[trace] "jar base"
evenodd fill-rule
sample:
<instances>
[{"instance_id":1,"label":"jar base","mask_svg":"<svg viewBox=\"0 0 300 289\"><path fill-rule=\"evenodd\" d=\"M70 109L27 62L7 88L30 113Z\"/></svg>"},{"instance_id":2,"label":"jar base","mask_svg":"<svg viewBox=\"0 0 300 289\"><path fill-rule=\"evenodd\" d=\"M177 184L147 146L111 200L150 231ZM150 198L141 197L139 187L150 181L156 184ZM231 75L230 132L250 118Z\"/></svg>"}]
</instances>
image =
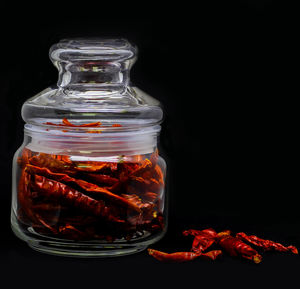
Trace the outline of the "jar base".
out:
<instances>
[{"instance_id":1,"label":"jar base","mask_svg":"<svg viewBox=\"0 0 300 289\"><path fill-rule=\"evenodd\" d=\"M11 214L11 226L12 230L17 237L27 243L29 247L39 252L53 255L71 257L95 258L116 257L128 255L137 253L147 249L148 246L160 240L166 234L166 228L158 235L154 236L146 241L133 244L109 243L84 242L75 242L50 238L34 233L34 231L30 226L26 230L21 228L14 213Z\"/></svg>"},{"instance_id":2,"label":"jar base","mask_svg":"<svg viewBox=\"0 0 300 289\"><path fill-rule=\"evenodd\" d=\"M44 242L28 242L29 247L39 252L46 253L46 254L62 256L69 257L95 258L117 257L121 256L128 255L140 252L146 249L148 246L136 246L120 248L116 248L101 246L102 247L89 245L87 246L75 246L75 245L71 247L63 245L56 244Z\"/></svg>"}]
</instances>

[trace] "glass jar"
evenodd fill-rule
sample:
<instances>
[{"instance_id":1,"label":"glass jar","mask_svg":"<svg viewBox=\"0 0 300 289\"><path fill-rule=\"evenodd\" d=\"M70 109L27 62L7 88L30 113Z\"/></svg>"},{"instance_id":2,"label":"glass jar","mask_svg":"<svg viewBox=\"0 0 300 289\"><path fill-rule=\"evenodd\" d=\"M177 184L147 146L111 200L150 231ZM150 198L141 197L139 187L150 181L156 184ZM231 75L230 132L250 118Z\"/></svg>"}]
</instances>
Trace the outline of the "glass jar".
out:
<instances>
[{"instance_id":1,"label":"glass jar","mask_svg":"<svg viewBox=\"0 0 300 289\"><path fill-rule=\"evenodd\" d=\"M36 250L53 254L75 256L116 256L138 252L160 239L166 231L165 182L166 163L158 154L157 141L163 114L159 102L129 83L129 71L136 58L137 49L124 39L66 39L52 46L50 50L50 58L59 71L59 78L57 86L48 88L25 102L22 108L22 116L25 122L24 141L14 156L13 165L12 209L11 220L13 232Z\"/></svg>"}]
</instances>

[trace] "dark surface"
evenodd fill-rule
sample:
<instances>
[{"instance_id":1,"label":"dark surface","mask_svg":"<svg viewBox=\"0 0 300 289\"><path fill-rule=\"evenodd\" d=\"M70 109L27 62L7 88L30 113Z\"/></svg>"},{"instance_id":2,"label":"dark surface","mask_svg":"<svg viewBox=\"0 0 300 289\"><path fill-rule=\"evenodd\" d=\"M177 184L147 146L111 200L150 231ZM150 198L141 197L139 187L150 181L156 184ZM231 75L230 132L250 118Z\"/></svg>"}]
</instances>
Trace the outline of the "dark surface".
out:
<instances>
[{"instance_id":1,"label":"dark surface","mask_svg":"<svg viewBox=\"0 0 300 289\"><path fill-rule=\"evenodd\" d=\"M16 149L21 145L23 136L23 124L20 113L22 102L56 81L57 73L48 58L48 48L62 38L80 36L119 36L127 38L138 46L140 53L131 75L133 83L161 101L164 106L165 116L161 138L161 151L167 160L168 170L170 205L170 226L166 237L151 247L169 252L190 249L191 239L181 237L182 229L213 227L217 230L228 229L250 233L300 247L300 214L296 198L299 191L298 114L294 89L298 89L294 72L296 55L294 41L296 34L295 7L275 5L273 1L236 1L228 3L211 1L198 7L180 5L164 7L141 3L134 9L123 2L123 10L113 11L111 7L94 8L91 4L85 9L72 5L65 7L52 5L48 7L17 7L2 9L2 14L9 15L10 22L1 19L2 30L1 59L2 67L0 128L1 132L0 154L1 186L1 240L0 263L3 267L1 273L12 285L79 288L84 287L113 288L118 286L148 288L176 286L201 288L205 284L212 288L222 285L226 287L287 288L297 288L300 263L299 256L276 253L265 253L263 262L257 266L250 262L225 256L217 262L199 260L184 264L161 264L144 253L113 259L76 259L48 256L33 251L15 237L10 229L11 160Z\"/></svg>"}]
</instances>

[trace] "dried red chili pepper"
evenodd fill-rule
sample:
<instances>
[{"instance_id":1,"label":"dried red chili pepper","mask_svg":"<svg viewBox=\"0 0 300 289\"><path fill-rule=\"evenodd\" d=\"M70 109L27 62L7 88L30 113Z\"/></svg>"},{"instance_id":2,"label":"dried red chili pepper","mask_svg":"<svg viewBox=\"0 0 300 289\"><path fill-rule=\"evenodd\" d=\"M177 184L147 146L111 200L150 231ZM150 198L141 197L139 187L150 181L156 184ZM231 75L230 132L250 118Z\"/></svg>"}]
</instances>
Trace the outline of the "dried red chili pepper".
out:
<instances>
[{"instance_id":1,"label":"dried red chili pepper","mask_svg":"<svg viewBox=\"0 0 300 289\"><path fill-rule=\"evenodd\" d=\"M153 178L158 181L161 185L164 185L164 175L160 166L157 162L158 160L159 155L158 153L158 149L157 149L151 154L150 159L151 164L152 162L152 170L148 170L143 176L145 178Z\"/></svg>"},{"instance_id":2,"label":"dried red chili pepper","mask_svg":"<svg viewBox=\"0 0 300 289\"><path fill-rule=\"evenodd\" d=\"M160 261L167 262L185 262L193 260L197 258L201 258L214 260L223 253L221 252L223 251L217 250L212 251L205 253L199 254L192 252L183 252L167 253L152 249L148 249L148 251L149 255L155 258Z\"/></svg>"},{"instance_id":3,"label":"dried red chili pepper","mask_svg":"<svg viewBox=\"0 0 300 289\"><path fill-rule=\"evenodd\" d=\"M111 171L117 171L117 163L101 162L72 162L65 156L65 158L61 157L60 159L49 154L39 153L38 155L34 156L29 159L29 163L36 166L41 167L45 167L49 169L54 172L62 172L74 176L79 172L92 173L99 172L103 170L108 169ZM69 161L65 161L66 157Z\"/></svg>"},{"instance_id":4,"label":"dried red chili pepper","mask_svg":"<svg viewBox=\"0 0 300 289\"><path fill-rule=\"evenodd\" d=\"M63 124L58 124L50 122L46 122L42 124L57 126L66 126Z\"/></svg>"},{"instance_id":5,"label":"dried red chili pepper","mask_svg":"<svg viewBox=\"0 0 300 289\"><path fill-rule=\"evenodd\" d=\"M158 199L158 194L153 192L147 192L145 193L144 193L142 197L143 199L153 203L157 201Z\"/></svg>"},{"instance_id":6,"label":"dried red chili pepper","mask_svg":"<svg viewBox=\"0 0 300 289\"><path fill-rule=\"evenodd\" d=\"M60 204L56 204L50 201L46 201L44 198L41 200L36 199L41 195L37 192L31 192L33 204L32 205L32 211L35 215L40 216L43 220L51 225L57 224L61 219L62 221L62 215L66 214L67 213L69 208Z\"/></svg>"},{"instance_id":7,"label":"dried red chili pepper","mask_svg":"<svg viewBox=\"0 0 300 289\"><path fill-rule=\"evenodd\" d=\"M72 184L73 183L77 184L80 188L87 192L99 194L110 200L129 208L135 210L136 212L140 212L140 208L126 199L118 195L112 193L106 189L98 186L94 184L86 182L87 181L76 179L71 177L66 174L58 173L54 173L50 171L50 170L46 168L42 168L30 165L27 165L25 169L28 173L44 176L53 180L55 180L62 183Z\"/></svg>"},{"instance_id":8,"label":"dried red chili pepper","mask_svg":"<svg viewBox=\"0 0 300 289\"><path fill-rule=\"evenodd\" d=\"M43 153L39 153L39 155L34 156L29 159L29 163L32 165L43 168L47 168L54 172L64 172L65 174L74 175L76 174L76 170L74 169L70 163L54 158L47 154Z\"/></svg>"},{"instance_id":9,"label":"dried red chili pepper","mask_svg":"<svg viewBox=\"0 0 300 289\"><path fill-rule=\"evenodd\" d=\"M41 216L37 214L36 215L36 216L40 223L45 227L49 229L52 233L56 234L58 233L57 230L45 222Z\"/></svg>"},{"instance_id":10,"label":"dried red chili pepper","mask_svg":"<svg viewBox=\"0 0 300 289\"><path fill-rule=\"evenodd\" d=\"M152 231L161 230L165 227L164 220L163 216L159 213L158 212L156 217L155 215L155 217L152 221L152 222L148 228L148 229ZM156 215L156 212L153 214Z\"/></svg>"},{"instance_id":11,"label":"dried red chili pepper","mask_svg":"<svg viewBox=\"0 0 300 289\"><path fill-rule=\"evenodd\" d=\"M145 179L141 177L130 176L130 182L134 182L134 186L139 188L142 192L142 188L147 188L145 189L153 191L157 191L159 190L161 186L157 180L153 178L147 179Z\"/></svg>"},{"instance_id":12,"label":"dried red chili pepper","mask_svg":"<svg viewBox=\"0 0 300 289\"><path fill-rule=\"evenodd\" d=\"M206 229L204 230L188 230L183 232L183 235L187 236L190 235L194 236L194 238L191 251L196 252L194 253L199 253L203 252L212 245L215 241L217 234L213 229Z\"/></svg>"},{"instance_id":13,"label":"dried red chili pepper","mask_svg":"<svg viewBox=\"0 0 300 289\"><path fill-rule=\"evenodd\" d=\"M65 118L62 120L62 124L58 124L50 122L47 122L43 124L50 125L60 126L77 127L99 127L101 126L101 122L96 122L84 124L78 125L73 124L68 121L69 120Z\"/></svg>"},{"instance_id":14,"label":"dried red chili pepper","mask_svg":"<svg viewBox=\"0 0 300 289\"><path fill-rule=\"evenodd\" d=\"M28 219L28 221L33 223L38 221L35 215L32 210L32 200L30 195L31 193L29 188L30 182L30 175L24 171L26 169L22 169L18 187L18 209L21 213L22 212L19 216L19 218L22 214L25 214L24 218Z\"/></svg>"},{"instance_id":15,"label":"dried red chili pepper","mask_svg":"<svg viewBox=\"0 0 300 289\"><path fill-rule=\"evenodd\" d=\"M262 257L257 251L247 244L242 241L238 238L231 236L227 230L226 232L222 232L218 234L217 238L218 242L219 245L223 248L232 256L240 256L247 259L254 261L255 263L259 263L262 261Z\"/></svg>"},{"instance_id":16,"label":"dried red chili pepper","mask_svg":"<svg viewBox=\"0 0 300 289\"><path fill-rule=\"evenodd\" d=\"M99 127L103 124L102 123L98 121L98 122L87 123L87 124L76 125L70 122L68 119L64 118L61 124L59 123L46 122L43 124L49 125L65 127L88 127L86 128L95 127ZM100 130L90 130L85 132L89 133L102 133L102 131ZM112 127L123 127L121 126L123 125L115 123L117 124L112 124ZM67 132L69 130L62 130L63 132Z\"/></svg>"},{"instance_id":17,"label":"dried red chili pepper","mask_svg":"<svg viewBox=\"0 0 300 289\"><path fill-rule=\"evenodd\" d=\"M162 185L164 185L164 176L162 170L159 165L156 165L154 169L155 173L159 176L157 178Z\"/></svg>"},{"instance_id":18,"label":"dried red chili pepper","mask_svg":"<svg viewBox=\"0 0 300 289\"><path fill-rule=\"evenodd\" d=\"M83 172L89 172L93 173L95 172L99 172L106 169L109 169L114 168L111 170L116 170L115 166L112 167L110 163L104 162L72 162L72 166L76 171Z\"/></svg>"},{"instance_id":19,"label":"dried red chili pepper","mask_svg":"<svg viewBox=\"0 0 300 289\"><path fill-rule=\"evenodd\" d=\"M48 197L57 200L59 200L63 203L74 206L95 216L102 217L110 221L123 223L124 221L115 216L111 209L105 205L104 201L98 201L78 191L73 189L66 185L62 183L57 181L51 180L45 177L37 175L32 175L32 180L30 183L32 188L37 191L44 194Z\"/></svg>"},{"instance_id":20,"label":"dried red chili pepper","mask_svg":"<svg viewBox=\"0 0 300 289\"><path fill-rule=\"evenodd\" d=\"M152 165L152 168L154 168L157 164L159 157L159 153L157 148L151 155L149 158L150 161Z\"/></svg>"},{"instance_id":21,"label":"dried red chili pepper","mask_svg":"<svg viewBox=\"0 0 300 289\"><path fill-rule=\"evenodd\" d=\"M136 205L138 208L143 209L148 208L153 206L148 203L146 203L142 202L141 198L139 196L132 194L122 194L123 197L127 200Z\"/></svg>"},{"instance_id":22,"label":"dried red chili pepper","mask_svg":"<svg viewBox=\"0 0 300 289\"><path fill-rule=\"evenodd\" d=\"M213 250L205 253L201 253L200 257L204 259L216 260L219 257L223 254L221 250Z\"/></svg>"},{"instance_id":23,"label":"dried red chili pepper","mask_svg":"<svg viewBox=\"0 0 300 289\"><path fill-rule=\"evenodd\" d=\"M47 203L44 202L39 204L34 204L32 207L34 211L40 211L47 212L60 211L58 212L65 210L67 207L59 204Z\"/></svg>"},{"instance_id":24,"label":"dried red chili pepper","mask_svg":"<svg viewBox=\"0 0 300 289\"><path fill-rule=\"evenodd\" d=\"M217 235L216 231L214 229L210 228L202 230L197 230L191 229L183 231L183 235L186 236L190 235L195 236L203 235L204 234L212 238L215 238Z\"/></svg>"},{"instance_id":25,"label":"dried red chili pepper","mask_svg":"<svg viewBox=\"0 0 300 289\"><path fill-rule=\"evenodd\" d=\"M140 197L136 195L122 194L122 197L126 198L129 201L139 207L142 212L140 215L132 216L128 218L129 223L136 226L139 225L144 225L151 222L157 215L157 211L155 210L154 209L155 205L153 203L143 202Z\"/></svg>"},{"instance_id":26,"label":"dried red chili pepper","mask_svg":"<svg viewBox=\"0 0 300 289\"><path fill-rule=\"evenodd\" d=\"M94 182L99 183L106 185L112 185L116 184L119 180L116 178L112 177L108 175L92 173L88 173L90 174L86 174L87 178Z\"/></svg>"},{"instance_id":27,"label":"dried red chili pepper","mask_svg":"<svg viewBox=\"0 0 300 289\"><path fill-rule=\"evenodd\" d=\"M97 121L99 122L87 123L88 124L75 125L71 123L70 123L65 117L62 121L65 126L78 127L97 127L101 126L101 122Z\"/></svg>"},{"instance_id":28,"label":"dried red chili pepper","mask_svg":"<svg viewBox=\"0 0 300 289\"><path fill-rule=\"evenodd\" d=\"M32 157L32 153L31 150L30 150L26 148L25 147L22 151L21 157L19 157L17 161L20 167L22 168L28 163L30 158Z\"/></svg>"},{"instance_id":29,"label":"dried red chili pepper","mask_svg":"<svg viewBox=\"0 0 300 289\"><path fill-rule=\"evenodd\" d=\"M50 154L52 155L48 155L55 159L71 164L72 164L72 162L70 158L70 156L64 155L56 155Z\"/></svg>"},{"instance_id":30,"label":"dried red chili pepper","mask_svg":"<svg viewBox=\"0 0 300 289\"><path fill-rule=\"evenodd\" d=\"M136 177L143 173L143 172L148 171L146 170L152 167L152 162L148 159L144 159L146 160L143 160L139 167L130 174L131 176L135 176Z\"/></svg>"},{"instance_id":31,"label":"dried red chili pepper","mask_svg":"<svg viewBox=\"0 0 300 289\"><path fill-rule=\"evenodd\" d=\"M74 240L78 240L83 239L86 237L86 234L75 228L74 226L67 224L67 225L59 227L59 233L70 239Z\"/></svg>"},{"instance_id":32,"label":"dried red chili pepper","mask_svg":"<svg viewBox=\"0 0 300 289\"><path fill-rule=\"evenodd\" d=\"M261 239L254 235L246 235L245 233L241 232L236 234L236 237L244 241L246 241L258 247L262 248L266 251L273 250L283 252L287 252L289 251L295 254L298 254L298 251L296 247L294 246L283 246L282 244L269 240Z\"/></svg>"},{"instance_id":33,"label":"dried red chili pepper","mask_svg":"<svg viewBox=\"0 0 300 289\"><path fill-rule=\"evenodd\" d=\"M199 257L199 255L193 252L183 252L167 253L152 249L148 249L148 251L149 255L160 261L169 262L184 262L194 260L194 259Z\"/></svg>"},{"instance_id":34,"label":"dried red chili pepper","mask_svg":"<svg viewBox=\"0 0 300 289\"><path fill-rule=\"evenodd\" d=\"M118 163L112 162L84 162L84 167L76 165L76 162L74 162L75 168L77 170L90 173L103 173L103 171L107 171L109 173L115 173L118 169Z\"/></svg>"},{"instance_id":35,"label":"dried red chili pepper","mask_svg":"<svg viewBox=\"0 0 300 289\"><path fill-rule=\"evenodd\" d=\"M138 167L133 170L129 173L128 174L129 171L127 169L125 174L124 171L123 171L119 177L119 182L110 187L108 187L109 190L113 192L118 191L122 188L122 186L130 180L130 178L135 178L137 177L144 172L145 172L150 168L152 167L152 164L150 160L148 159L144 159L138 166Z\"/></svg>"},{"instance_id":36,"label":"dried red chili pepper","mask_svg":"<svg viewBox=\"0 0 300 289\"><path fill-rule=\"evenodd\" d=\"M143 199L147 191L159 193L164 184L164 176L162 171L159 165L155 163L156 161L156 151L150 156L150 160L148 159L143 160L139 166L126 177L122 178L121 179L120 183L113 186L111 190L120 190L120 186L121 188L123 183L127 185L126 189L129 193L140 195Z\"/></svg>"}]
</instances>

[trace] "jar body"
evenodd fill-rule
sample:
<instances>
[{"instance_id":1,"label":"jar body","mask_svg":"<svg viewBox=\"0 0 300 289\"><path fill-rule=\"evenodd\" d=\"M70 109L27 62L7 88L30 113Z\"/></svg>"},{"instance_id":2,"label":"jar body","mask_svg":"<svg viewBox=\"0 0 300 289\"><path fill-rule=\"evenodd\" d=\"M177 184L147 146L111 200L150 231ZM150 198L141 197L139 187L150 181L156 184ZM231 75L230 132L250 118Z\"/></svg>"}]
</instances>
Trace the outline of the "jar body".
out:
<instances>
[{"instance_id":1,"label":"jar body","mask_svg":"<svg viewBox=\"0 0 300 289\"><path fill-rule=\"evenodd\" d=\"M55 141L50 145L44 145L34 137L25 134L24 143L16 153L13 162L13 188L11 221L13 230L18 237L24 240L33 248L47 253L74 256L117 256L141 251L151 244L162 238L166 230L167 222L165 199L165 181L166 165L164 161L159 155L155 146L149 151L136 154L132 152L125 154L121 154L111 151L89 153L90 143L85 139L86 144L70 148L70 143L60 139ZM94 140L93 146L97 145Z\"/></svg>"}]
</instances>

